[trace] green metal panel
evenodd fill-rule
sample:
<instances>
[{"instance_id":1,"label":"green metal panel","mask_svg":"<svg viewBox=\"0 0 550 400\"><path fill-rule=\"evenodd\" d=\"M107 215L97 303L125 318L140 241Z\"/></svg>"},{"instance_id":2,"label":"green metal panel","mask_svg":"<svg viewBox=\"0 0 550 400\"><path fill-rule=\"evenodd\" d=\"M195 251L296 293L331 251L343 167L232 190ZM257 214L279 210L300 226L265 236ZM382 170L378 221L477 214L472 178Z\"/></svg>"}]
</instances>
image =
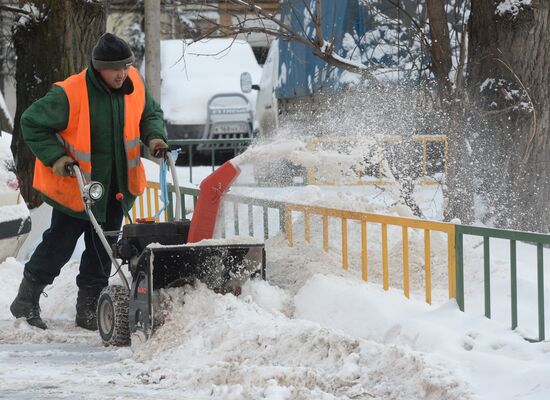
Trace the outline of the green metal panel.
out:
<instances>
[{"instance_id":1,"label":"green metal panel","mask_svg":"<svg viewBox=\"0 0 550 400\"><path fill-rule=\"evenodd\" d=\"M490 280L490 240L488 236L484 236L483 244L484 250L484 287L485 311L485 315L487 318L491 318L491 303Z\"/></svg>"},{"instance_id":2,"label":"green metal panel","mask_svg":"<svg viewBox=\"0 0 550 400\"><path fill-rule=\"evenodd\" d=\"M169 140L167 144L174 146L185 146L208 145L213 146L217 145L219 146L214 148L224 150L228 148L240 148L247 147L251 142L252 144L252 139L248 138L232 138L230 139L179 139ZM226 146L228 147L221 147Z\"/></svg>"},{"instance_id":3,"label":"green metal panel","mask_svg":"<svg viewBox=\"0 0 550 400\"><path fill-rule=\"evenodd\" d=\"M190 144L188 147L189 156L188 160L189 172L189 179L192 184L193 181L193 173L192 175L193 169L193 148Z\"/></svg>"},{"instance_id":4,"label":"green metal panel","mask_svg":"<svg viewBox=\"0 0 550 400\"><path fill-rule=\"evenodd\" d=\"M510 244L510 250L511 284L511 310L512 318L511 316L512 324L512 329L516 329L518 325L517 306L517 260L516 241L511 239Z\"/></svg>"},{"instance_id":5,"label":"green metal panel","mask_svg":"<svg viewBox=\"0 0 550 400\"><path fill-rule=\"evenodd\" d=\"M215 169L215 150L213 147L211 150L211 165L212 173Z\"/></svg>"},{"instance_id":6,"label":"green metal panel","mask_svg":"<svg viewBox=\"0 0 550 400\"><path fill-rule=\"evenodd\" d=\"M463 311L465 310L464 287L464 276L463 253L463 235L457 232L456 235L456 296L457 302L460 310Z\"/></svg>"},{"instance_id":7,"label":"green metal panel","mask_svg":"<svg viewBox=\"0 0 550 400\"><path fill-rule=\"evenodd\" d=\"M537 246L537 269L538 303L538 314L539 336L540 341L545 341L545 330L544 307L544 278L543 245L539 243Z\"/></svg>"},{"instance_id":8,"label":"green metal panel","mask_svg":"<svg viewBox=\"0 0 550 400\"><path fill-rule=\"evenodd\" d=\"M188 163L190 182L193 182L193 154L195 146L203 146L203 148L210 148L211 156L211 162L212 172L215 168L216 156L216 151L224 151L234 149L234 156L248 147L251 143L253 139L247 138L241 139L188 139L168 140L168 144L171 146L178 146L181 148L185 147L188 151Z\"/></svg>"}]
</instances>

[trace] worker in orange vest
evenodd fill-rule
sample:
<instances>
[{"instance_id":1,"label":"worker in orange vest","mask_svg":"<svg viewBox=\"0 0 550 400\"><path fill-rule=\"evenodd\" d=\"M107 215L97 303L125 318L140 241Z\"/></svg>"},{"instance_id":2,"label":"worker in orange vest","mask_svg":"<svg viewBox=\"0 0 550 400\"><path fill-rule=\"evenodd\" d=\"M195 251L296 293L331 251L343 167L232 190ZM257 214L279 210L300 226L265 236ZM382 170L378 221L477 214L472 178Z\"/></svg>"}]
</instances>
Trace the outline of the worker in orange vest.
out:
<instances>
[{"instance_id":1,"label":"worker in orange vest","mask_svg":"<svg viewBox=\"0 0 550 400\"><path fill-rule=\"evenodd\" d=\"M76 278L78 288L75 325L91 330L97 330L96 305L100 292L108 283L111 272L111 261L85 212L76 179L67 170L66 166L76 161L87 179L101 182L106 190L103 198L92 206L92 212L105 231L120 230L124 208L130 209L136 197L144 191L146 181L144 169L140 156L140 143L147 145L151 151L167 148L162 110L148 92L136 69L132 65L135 56L125 41L107 32L99 39L93 50L91 63L85 70L53 85L46 95L33 103L21 116L21 129L24 140L36 157L33 185L41 194L44 201L53 207L50 228L44 232L42 241L26 264L18 293L9 310L17 318L24 317L30 325L43 329L48 328L40 316L39 298L46 286L52 283L74 252L78 239L84 234L85 249L80 260L79 273ZM120 201L115 198L121 192L124 198Z\"/></svg>"}]
</instances>

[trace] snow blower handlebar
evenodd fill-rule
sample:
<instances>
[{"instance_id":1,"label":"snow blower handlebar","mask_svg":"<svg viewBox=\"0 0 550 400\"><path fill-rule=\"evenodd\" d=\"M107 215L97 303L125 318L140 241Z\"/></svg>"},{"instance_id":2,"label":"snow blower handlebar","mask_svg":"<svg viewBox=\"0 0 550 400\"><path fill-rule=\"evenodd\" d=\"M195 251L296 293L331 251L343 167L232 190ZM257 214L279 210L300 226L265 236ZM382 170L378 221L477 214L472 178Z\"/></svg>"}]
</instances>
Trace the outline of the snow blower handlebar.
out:
<instances>
[{"instance_id":1,"label":"snow blower handlebar","mask_svg":"<svg viewBox=\"0 0 550 400\"><path fill-rule=\"evenodd\" d=\"M91 210L91 205L102 197L104 193L103 185L100 182L94 181L87 183L81 170L77 162L65 165L67 170L71 175L76 176L81 195L86 212L101 242L115 267L120 278L127 290L131 290L129 284L121 269L121 266L114 256L111 248L100 225L97 221Z\"/></svg>"}]
</instances>

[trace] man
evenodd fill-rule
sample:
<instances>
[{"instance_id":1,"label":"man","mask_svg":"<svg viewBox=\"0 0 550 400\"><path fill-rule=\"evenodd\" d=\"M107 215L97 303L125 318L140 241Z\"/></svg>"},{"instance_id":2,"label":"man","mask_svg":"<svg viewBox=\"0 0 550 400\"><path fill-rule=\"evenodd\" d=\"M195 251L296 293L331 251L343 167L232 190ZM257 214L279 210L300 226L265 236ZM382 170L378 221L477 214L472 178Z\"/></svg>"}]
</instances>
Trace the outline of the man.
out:
<instances>
[{"instance_id":1,"label":"man","mask_svg":"<svg viewBox=\"0 0 550 400\"><path fill-rule=\"evenodd\" d=\"M87 179L101 182L105 188L105 196L91 207L95 217L105 230L120 230L123 217L123 208L130 209L136 197L142 193L146 182L144 170L140 157L140 140L152 150L167 148L164 135L163 115L159 106L148 93L136 69L131 65L135 57L125 41L109 33L100 37L93 50L91 65L82 72L55 84L45 96L31 105L21 116L21 128L24 140L37 157L33 185L40 191L45 202L53 207L50 229L44 232L43 239L26 265L17 296L9 309L16 318L25 317L30 325L43 329L48 328L40 316L39 299L45 287L53 282L72 255L79 238L83 233L86 247L81 257L79 274L75 280L79 289L76 304L76 325L91 330L97 330L96 307L99 294L108 283L111 270L111 261L85 212L76 180L66 169L67 165L76 161ZM117 193L124 194L121 202L115 199Z\"/></svg>"}]
</instances>

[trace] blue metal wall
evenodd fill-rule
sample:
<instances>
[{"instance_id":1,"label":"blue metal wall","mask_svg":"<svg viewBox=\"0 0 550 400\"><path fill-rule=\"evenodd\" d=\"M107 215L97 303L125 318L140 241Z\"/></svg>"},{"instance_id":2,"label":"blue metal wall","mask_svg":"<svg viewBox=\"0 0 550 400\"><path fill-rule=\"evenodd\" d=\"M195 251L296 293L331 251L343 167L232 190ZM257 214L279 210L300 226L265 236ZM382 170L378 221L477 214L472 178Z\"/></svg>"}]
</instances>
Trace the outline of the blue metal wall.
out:
<instances>
[{"instance_id":1,"label":"blue metal wall","mask_svg":"<svg viewBox=\"0 0 550 400\"><path fill-rule=\"evenodd\" d=\"M338 80L342 71L328 65L314 54L310 48L296 40L288 41L280 40L279 45L279 83L277 91L277 98L291 98L307 96L317 93L321 90L330 90L339 86ZM358 0L322 0L322 23L323 37L334 44L336 53L343 56L342 40L346 32L355 33L361 37L366 30L366 10L358 4ZM281 9L281 17L284 23L291 25L293 29L314 40L314 25L302 0L282 0ZM315 0L307 0L311 7L315 6Z\"/></svg>"}]
</instances>

